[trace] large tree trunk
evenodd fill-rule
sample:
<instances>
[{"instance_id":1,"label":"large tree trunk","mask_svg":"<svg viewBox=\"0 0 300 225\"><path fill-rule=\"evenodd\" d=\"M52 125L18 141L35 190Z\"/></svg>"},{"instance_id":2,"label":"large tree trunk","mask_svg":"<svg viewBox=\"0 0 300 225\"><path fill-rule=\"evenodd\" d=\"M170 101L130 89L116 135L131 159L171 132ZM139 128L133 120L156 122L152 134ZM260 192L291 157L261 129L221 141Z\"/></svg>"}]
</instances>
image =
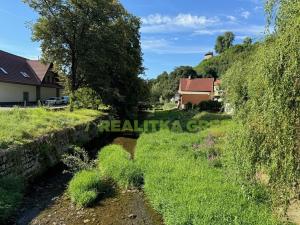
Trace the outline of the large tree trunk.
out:
<instances>
[{"instance_id":1,"label":"large tree trunk","mask_svg":"<svg viewBox=\"0 0 300 225\"><path fill-rule=\"evenodd\" d=\"M74 50L72 50L72 57L71 74L71 83L70 104L70 112L74 111L74 105L75 97L76 85L77 69L77 65L76 54Z\"/></svg>"}]
</instances>

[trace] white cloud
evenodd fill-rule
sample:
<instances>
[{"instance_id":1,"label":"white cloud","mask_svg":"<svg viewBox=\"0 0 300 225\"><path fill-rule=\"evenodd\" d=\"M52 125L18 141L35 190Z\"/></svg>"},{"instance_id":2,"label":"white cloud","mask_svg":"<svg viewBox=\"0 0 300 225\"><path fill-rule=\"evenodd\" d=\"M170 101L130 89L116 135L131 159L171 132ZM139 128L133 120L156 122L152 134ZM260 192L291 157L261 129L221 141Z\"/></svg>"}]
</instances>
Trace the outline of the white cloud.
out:
<instances>
[{"instance_id":1,"label":"white cloud","mask_svg":"<svg viewBox=\"0 0 300 225\"><path fill-rule=\"evenodd\" d=\"M185 45L180 46L171 41L170 41L163 39L149 38L151 39L143 39L142 42L142 46L143 52L149 52L159 54L194 54L203 53L208 51L212 48L208 47L198 46L183 46Z\"/></svg>"},{"instance_id":2,"label":"white cloud","mask_svg":"<svg viewBox=\"0 0 300 225\"><path fill-rule=\"evenodd\" d=\"M169 44L169 42L164 39L148 39L146 40L142 40L142 48L145 50L157 49L167 47Z\"/></svg>"},{"instance_id":3,"label":"white cloud","mask_svg":"<svg viewBox=\"0 0 300 225\"><path fill-rule=\"evenodd\" d=\"M228 19L232 22L236 22L237 20L238 19L234 16L229 16L231 15L227 16L227 20Z\"/></svg>"},{"instance_id":4,"label":"white cloud","mask_svg":"<svg viewBox=\"0 0 300 225\"><path fill-rule=\"evenodd\" d=\"M251 14L249 11L243 11L241 14L242 17L246 19L248 19Z\"/></svg>"},{"instance_id":5,"label":"white cloud","mask_svg":"<svg viewBox=\"0 0 300 225\"><path fill-rule=\"evenodd\" d=\"M229 27L223 26L222 28L216 29L208 29L210 30L204 29L196 30L194 33L194 35L214 35L223 33L229 31L233 32L239 36L259 36L264 34L265 30L265 26L251 25L246 26L244 25L241 25L232 27L228 26Z\"/></svg>"},{"instance_id":6,"label":"white cloud","mask_svg":"<svg viewBox=\"0 0 300 225\"><path fill-rule=\"evenodd\" d=\"M254 10L257 11L263 10L264 7L262 6L255 6Z\"/></svg>"},{"instance_id":7,"label":"white cloud","mask_svg":"<svg viewBox=\"0 0 300 225\"><path fill-rule=\"evenodd\" d=\"M153 14L146 17L142 18L143 25L141 31L144 33L157 33L162 32L160 33L173 32L183 32L191 30L196 28L209 26L215 24L219 22L219 19L216 17L209 18L205 16L200 16L180 13L176 16L169 16L158 14Z\"/></svg>"}]
</instances>

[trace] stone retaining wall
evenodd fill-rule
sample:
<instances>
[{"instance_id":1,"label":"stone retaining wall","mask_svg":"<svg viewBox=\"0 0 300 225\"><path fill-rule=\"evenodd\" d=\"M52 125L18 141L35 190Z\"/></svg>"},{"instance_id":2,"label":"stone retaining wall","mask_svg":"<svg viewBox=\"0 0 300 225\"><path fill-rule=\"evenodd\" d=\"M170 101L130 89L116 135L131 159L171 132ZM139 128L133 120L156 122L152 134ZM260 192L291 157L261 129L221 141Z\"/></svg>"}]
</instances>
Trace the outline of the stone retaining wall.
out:
<instances>
[{"instance_id":1,"label":"stone retaining wall","mask_svg":"<svg viewBox=\"0 0 300 225\"><path fill-rule=\"evenodd\" d=\"M0 176L23 176L26 180L31 179L41 174L51 167L59 163L61 157L67 150L70 144L86 143L96 137L98 133L97 126L99 119L85 124L78 125L72 128L66 128L62 130L50 133L50 134L40 137L28 143L11 147L7 149L0 149Z\"/></svg>"}]
</instances>

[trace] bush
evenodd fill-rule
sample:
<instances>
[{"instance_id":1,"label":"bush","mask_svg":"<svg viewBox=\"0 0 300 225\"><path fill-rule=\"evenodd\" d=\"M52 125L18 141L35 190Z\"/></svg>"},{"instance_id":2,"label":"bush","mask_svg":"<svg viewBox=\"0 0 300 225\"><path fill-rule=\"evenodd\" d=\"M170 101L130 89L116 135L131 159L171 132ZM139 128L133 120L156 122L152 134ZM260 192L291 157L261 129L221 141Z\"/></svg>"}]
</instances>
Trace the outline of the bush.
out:
<instances>
[{"instance_id":1,"label":"bush","mask_svg":"<svg viewBox=\"0 0 300 225\"><path fill-rule=\"evenodd\" d=\"M193 109L193 104L190 102L188 102L185 107L186 110L190 110Z\"/></svg>"},{"instance_id":2,"label":"bush","mask_svg":"<svg viewBox=\"0 0 300 225\"><path fill-rule=\"evenodd\" d=\"M101 98L93 89L85 87L86 88L81 88L77 90L74 97L75 97L74 107L79 108L96 109L95 110L99 109L102 104Z\"/></svg>"},{"instance_id":3,"label":"bush","mask_svg":"<svg viewBox=\"0 0 300 225\"><path fill-rule=\"evenodd\" d=\"M99 167L102 177L112 178L119 186L119 187L127 189L127 188L138 187L140 186L143 180L141 170L135 165L134 161L130 159L131 157L129 153L124 150L122 146L116 145L110 145L103 148L100 152L98 157L99 163Z\"/></svg>"},{"instance_id":4,"label":"bush","mask_svg":"<svg viewBox=\"0 0 300 225\"><path fill-rule=\"evenodd\" d=\"M262 170L268 178L268 186L272 194L274 205L281 208L294 198L298 198L300 191L298 185L300 181L300 154L299 149L300 103L299 99L300 93L300 53L299 49L300 37L300 27L299 16L300 6L299 1L291 0L281 1L269 0L267 6L271 21L276 21L275 26L276 32L262 42L256 50L249 53L246 59L236 61L234 65L226 72L222 78L227 100L235 110L235 119L238 125L228 136L227 148L230 158L236 161L233 165L245 183L251 179L251 183L260 182L257 176Z\"/></svg>"},{"instance_id":5,"label":"bush","mask_svg":"<svg viewBox=\"0 0 300 225\"><path fill-rule=\"evenodd\" d=\"M23 197L24 186L24 182L21 178L7 177L5 178L1 178L0 181L0 223L5 222L13 215L20 204Z\"/></svg>"},{"instance_id":6,"label":"bush","mask_svg":"<svg viewBox=\"0 0 300 225\"><path fill-rule=\"evenodd\" d=\"M101 188L101 182L99 173L95 170L83 170L83 171L76 173L72 180L70 181L68 189L68 192L71 198L71 201L75 203L77 205L81 207L85 207L89 206L97 199L99 192Z\"/></svg>"},{"instance_id":7,"label":"bush","mask_svg":"<svg viewBox=\"0 0 300 225\"><path fill-rule=\"evenodd\" d=\"M91 160L90 159L88 153L82 148L78 146L70 146L70 153L68 154L64 154L62 157L62 161L68 168L69 169L65 171L73 174L83 170L90 170L94 168L95 166L95 161Z\"/></svg>"},{"instance_id":8,"label":"bush","mask_svg":"<svg viewBox=\"0 0 300 225\"><path fill-rule=\"evenodd\" d=\"M208 111L217 112L221 111L222 105L220 102L211 100L207 100L209 101L203 101L198 104L197 107L199 110L200 111Z\"/></svg>"}]
</instances>

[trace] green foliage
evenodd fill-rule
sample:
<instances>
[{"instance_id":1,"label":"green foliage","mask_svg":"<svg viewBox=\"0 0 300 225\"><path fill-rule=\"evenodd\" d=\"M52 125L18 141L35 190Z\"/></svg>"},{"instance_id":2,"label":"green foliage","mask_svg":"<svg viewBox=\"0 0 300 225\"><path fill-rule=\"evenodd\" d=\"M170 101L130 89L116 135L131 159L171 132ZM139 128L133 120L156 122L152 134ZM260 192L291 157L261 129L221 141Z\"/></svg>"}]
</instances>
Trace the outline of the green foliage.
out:
<instances>
[{"instance_id":1,"label":"green foliage","mask_svg":"<svg viewBox=\"0 0 300 225\"><path fill-rule=\"evenodd\" d=\"M99 168L102 176L104 177L113 179L120 187L125 189L135 187L139 187L142 182L142 174L140 170L131 158L130 154L124 150L122 146L116 145L109 145L100 150L98 158L99 164Z\"/></svg>"},{"instance_id":2,"label":"green foliage","mask_svg":"<svg viewBox=\"0 0 300 225\"><path fill-rule=\"evenodd\" d=\"M62 161L68 168L68 170L66 172L74 173L73 174L78 172L82 170L93 170L91 169L95 167L95 162L91 160L90 159L88 153L82 148L78 146L71 146L71 152L68 154L66 154L62 155Z\"/></svg>"},{"instance_id":3,"label":"green foliage","mask_svg":"<svg viewBox=\"0 0 300 225\"><path fill-rule=\"evenodd\" d=\"M244 46L245 45L249 45L248 46L252 44L253 41L252 40L250 37L246 37L243 41Z\"/></svg>"},{"instance_id":4,"label":"green foliage","mask_svg":"<svg viewBox=\"0 0 300 225\"><path fill-rule=\"evenodd\" d=\"M27 141L50 132L68 127L74 126L79 124L88 122L93 120L100 116L102 112L90 110L77 110L71 113L66 110L58 111L53 111L42 108L32 109L20 109L16 108L11 110L0 110L0 148L5 148L13 144L23 143Z\"/></svg>"},{"instance_id":5,"label":"green foliage","mask_svg":"<svg viewBox=\"0 0 300 225\"><path fill-rule=\"evenodd\" d=\"M180 78L187 78L189 77L194 78L199 77L197 73L192 67L188 66L181 66L176 68L175 69L175 70L170 73L164 72L155 79L151 80L149 86L150 84L150 90L151 100L153 103L158 102L161 96L163 100L169 101L178 91Z\"/></svg>"},{"instance_id":6,"label":"green foliage","mask_svg":"<svg viewBox=\"0 0 300 225\"><path fill-rule=\"evenodd\" d=\"M74 101L75 108L82 108L98 110L102 104L101 98L97 92L90 88L84 87L86 88L80 88L77 90L76 91L74 96L75 100L75 103Z\"/></svg>"},{"instance_id":7,"label":"green foliage","mask_svg":"<svg viewBox=\"0 0 300 225\"><path fill-rule=\"evenodd\" d=\"M200 111L208 111L217 112L221 111L222 105L220 102L211 100L206 100L208 101L204 101L200 102L197 106L197 109Z\"/></svg>"},{"instance_id":8,"label":"green foliage","mask_svg":"<svg viewBox=\"0 0 300 225\"><path fill-rule=\"evenodd\" d=\"M101 182L99 172L96 170L84 170L75 174L75 175L70 182L68 188L68 192L71 198L71 201L74 202L77 206L84 207L90 206L97 198L100 190L101 190Z\"/></svg>"},{"instance_id":9,"label":"green foliage","mask_svg":"<svg viewBox=\"0 0 300 225\"><path fill-rule=\"evenodd\" d=\"M136 161L141 168L144 174L144 191L152 206L163 215L164 223L168 225L199 224L279 224L271 217L271 211L266 201L260 202L246 196L240 187L232 178L227 176L228 172L225 168L220 168L220 161L211 161L212 157L216 155L210 150L214 147L205 146L207 148L200 150L204 153L195 157L195 150L202 147L204 137L210 132L217 133L223 126L227 127L225 121L219 121L218 125L213 127L209 130L194 134L188 133L174 133L167 130L162 130L156 133L146 134L142 134L138 141L136 148Z\"/></svg>"},{"instance_id":10,"label":"green foliage","mask_svg":"<svg viewBox=\"0 0 300 225\"><path fill-rule=\"evenodd\" d=\"M256 49L259 44L258 43L250 45L246 44L240 45L235 45L231 47L225 51L221 54L212 58L204 60L198 65L194 68L197 72L199 74L200 74L205 77L216 77L214 78L220 77L225 74L225 73L234 63L242 58L246 58L254 49Z\"/></svg>"},{"instance_id":11,"label":"green foliage","mask_svg":"<svg viewBox=\"0 0 300 225\"><path fill-rule=\"evenodd\" d=\"M236 170L245 183L255 183L259 182L266 183L272 192L275 205L287 204L290 199L299 194L299 189L297 185L299 181L299 130L300 106L299 102L300 90L299 80L300 76L300 19L299 15L300 7L299 1L289 0L278 1L279 7L275 7L277 13L276 22L276 32L271 37L267 37L263 43L246 58L238 61L228 70L223 80L226 90L228 100L235 109L237 125L229 135L227 144L230 156L235 162ZM273 16L272 5L276 1L268 1L267 8ZM258 176L260 173L265 175L267 182L262 181Z\"/></svg>"},{"instance_id":12,"label":"green foliage","mask_svg":"<svg viewBox=\"0 0 300 225\"><path fill-rule=\"evenodd\" d=\"M16 210L19 206L23 197L24 185L24 183L22 179L14 177L7 177L3 178L0 178L0 223L1 223L5 224L10 217L14 214Z\"/></svg>"},{"instance_id":13,"label":"green foliage","mask_svg":"<svg viewBox=\"0 0 300 225\"><path fill-rule=\"evenodd\" d=\"M81 87L89 87L96 91L101 97L105 104L113 106L121 114L133 108L138 102L142 85L141 80L138 76L143 72L142 61L142 55L140 41L140 19L127 12L119 1L111 0L80 0L74 1L70 0L60 1L28 0L23 0L31 6L40 16L37 21L33 26L33 40L40 42L44 60L48 62L54 63L55 69L61 74L67 75L68 79L63 79L70 92L71 110L74 91Z\"/></svg>"},{"instance_id":14,"label":"green foliage","mask_svg":"<svg viewBox=\"0 0 300 225\"><path fill-rule=\"evenodd\" d=\"M222 53L231 47L232 47L235 36L232 32L225 32L224 35L218 36L216 42L215 47L215 51L220 54L221 53Z\"/></svg>"}]
</instances>

